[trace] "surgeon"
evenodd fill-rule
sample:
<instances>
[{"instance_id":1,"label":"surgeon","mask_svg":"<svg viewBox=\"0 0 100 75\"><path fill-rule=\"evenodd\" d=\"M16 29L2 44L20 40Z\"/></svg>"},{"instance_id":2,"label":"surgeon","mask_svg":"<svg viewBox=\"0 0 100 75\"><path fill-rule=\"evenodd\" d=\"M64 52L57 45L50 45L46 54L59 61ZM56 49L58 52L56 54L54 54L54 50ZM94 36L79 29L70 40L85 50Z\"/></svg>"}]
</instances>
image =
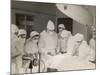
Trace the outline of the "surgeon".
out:
<instances>
[{"instance_id":1,"label":"surgeon","mask_svg":"<svg viewBox=\"0 0 100 75\"><path fill-rule=\"evenodd\" d=\"M48 57L48 56L52 56L56 55L56 54L58 50L56 49L60 49L58 47L58 38L57 33L53 30L55 30L55 26L53 22L54 21L49 20L47 24L47 29L40 33L40 37L39 46L40 50L39 48L41 55L42 53L42 58L50 59ZM46 56L45 57L45 55L46 55Z\"/></svg>"},{"instance_id":2,"label":"surgeon","mask_svg":"<svg viewBox=\"0 0 100 75\"><path fill-rule=\"evenodd\" d=\"M95 59L96 53L96 31L95 27L92 27L92 37L89 42L89 45L92 50L91 53L91 61L94 62L97 60Z\"/></svg>"},{"instance_id":3,"label":"surgeon","mask_svg":"<svg viewBox=\"0 0 100 75\"><path fill-rule=\"evenodd\" d=\"M25 29L19 29L18 34L18 39L17 44L19 51L23 54L25 46L26 38L27 33Z\"/></svg>"},{"instance_id":4,"label":"surgeon","mask_svg":"<svg viewBox=\"0 0 100 75\"><path fill-rule=\"evenodd\" d=\"M66 53L67 53L67 46L69 37L71 37L71 32L66 30L63 30L61 33L61 38L59 40L59 44L58 42L60 49L60 53L63 53L61 54Z\"/></svg>"},{"instance_id":5,"label":"surgeon","mask_svg":"<svg viewBox=\"0 0 100 75\"><path fill-rule=\"evenodd\" d=\"M17 48L16 45L16 44L18 37L18 30L19 30L17 26L13 24L11 26L11 57L12 69L11 68L12 72L11 70L12 74L16 74L18 69L17 66L17 59L20 54L20 53Z\"/></svg>"},{"instance_id":6,"label":"surgeon","mask_svg":"<svg viewBox=\"0 0 100 75\"><path fill-rule=\"evenodd\" d=\"M69 38L67 48L67 54L73 56L78 55L78 48L79 48L81 44L84 39L84 36L82 34L78 33L73 36Z\"/></svg>"},{"instance_id":7,"label":"surgeon","mask_svg":"<svg viewBox=\"0 0 100 75\"><path fill-rule=\"evenodd\" d=\"M11 49L12 57L13 57L17 55L16 52L13 51L16 51L15 45L18 38L17 34L18 36L18 27L16 25L12 24L11 27L11 40L12 44L11 42L12 51Z\"/></svg>"},{"instance_id":8,"label":"surgeon","mask_svg":"<svg viewBox=\"0 0 100 75\"><path fill-rule=\"evenodd\" d=\"M25 48L25 52L28 54L30 54L33 53L31 54L38 53L38 45L39 37L39 33L37 31L33 31L30 33L30 37L26 43Z\"/></svg>"},{"instance_id":9,"label":"surgeon","mask_svg":"<svg viewBox=\"0 0 100 75\"><path fill-rule=\"evenodd\" d=\"M90 61L91 59L91 53L93 52L89 45L87 43L84 39L84 36L82 34L78 33L72 37L68 40L68 49L66 50L68 50L67 54L71 56L78 56L85 60L86 60Z\"/></svg>"},{"instance_id":10,"label":"surgeon","mask_svg":"<svg viewBox=\"0 0 100 75\"><path fill-rule=\"evenodd\" d=\"M16 43L16 47L20 53L20 56L18 56L17 61L18 74L19 73L23 73L22 62L22 56L26 53L24 52L25 46L26 37L27 33L25 29L19 29L18 34L18 39Z\"/></svg>"},{"instance_id":11,"label":"surgeon","mask_svg":"<svg viewBox=\"0 0 100 75\"><path fill-rule=\"evenodd\" d=\"M66 29L65 28L64 24L59 24L58 26L58 30L59 34L58 32L58 38L62 37L61 36L61 32Z\"/></svg>"},{"instance_id":12,"label":"surgeon","mask_svg":"<svg viewBox=\"0 0 100 75\"><path fill-rule=\"evenodd\" d=\"M89 42L90 47L95 50L97 48L95 48L96 36L96 32L95 28L92 28L92 37Z\"/></svg>"},{"instance_id":13,"label":"surgeon","mask_svg":"<svg viewBox=\"0 0 100 75\"><path fill-rule=\"evenodd\" d=\"M56 69L59 71L67 70L82 69L91 69L95 68L95 64L94 64L89 61L90 57L89 59L91 52L91 50L89 46L85 40L84 41L84 37L83 34L78 33L73 36L69 37L68 42L67 49L67 53L63 54L60 54L55 56L50 59L51 60L46 61L46 65L48 69L49 66L49 68Z\"/></svg>"},{"instance_id":14,"label":"surgeon","mask_svg":"<svg viewBox=\"0 0 100 75\"><path fill-rule=\"evenodd\" d=\"M39 53L39 49L38 45L39 37L40 37L38 32L37 31L33 31L30 33L30 37L27 41L25 45L25 51L26 55L30 56L30 58L33 58L29 60L27 64L28 64L27 68L26 66L27 72L31 73L31 72L35 72L33 73L40 71L38 69L38 65ZM32 63L33 63L33 64L32 65ZM33 71L31 71L31 70L32 70Z\"/></svg>"}]
</instances>

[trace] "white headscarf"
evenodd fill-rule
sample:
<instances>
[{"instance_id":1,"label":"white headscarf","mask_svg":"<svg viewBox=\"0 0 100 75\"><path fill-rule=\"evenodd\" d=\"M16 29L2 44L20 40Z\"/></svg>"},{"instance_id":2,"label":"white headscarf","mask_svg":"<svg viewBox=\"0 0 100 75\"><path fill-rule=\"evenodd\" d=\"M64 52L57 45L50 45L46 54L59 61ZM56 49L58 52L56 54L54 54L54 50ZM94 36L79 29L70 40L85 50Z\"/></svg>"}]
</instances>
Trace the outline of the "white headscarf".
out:
<instances>
[{"instance_id":1,"label":"white headscarf","mask_svg":"<svg viewBox=\"0 0 100 75\"><path fill-rule=\"evenodd\" d=\"M58 28L59 27L64 28L65 30L65 28L64 24L59 24Z\"/></svg>"},{"instance_id":2,"label":"white headscarf","mask_svg":"<svg viewBox=\"0 0 100 75\"><path fill-rule=\"evenodd\" d=\"M53 21L49 20L47 25L47 29L52 30L56 29L55 28Z\"/></svg>"},{"instance_id":3,"label":"white headscarf","mask_svg":"<svg viewBox=\"0 0 100 75\"><path fill-rule=\"evenodd\" d=\"M11 27L11 33L12 37L11 35L12 41L17 39L17 35L15 35L15 32L18 32L18 27L16 25L12 24Z\"/></svg>"},{"instance_id":4,"label":"white headscarf","mask_svg":"<svg viewBox=\"0 0 100 75\"><path fill-rule=\"evenodd\" d=\"M26 30L22 29L19 29L18 34L18 36L24 34L26 35L27 34Z\"/></svg>"},{"instance_id":5,"label":"white headscarf","mask_svg":"<svg viewBox=\"0 0 100 75\"><path fill-rule=\"evenodd\" d=\"M80 41L84 40L84 36L82 34L78 33L73 37L74 42L75 41Z\"/></svg>"},{"instance_id":6,"label":"white headscarf","mask_svg":"<svg viewBox=\"0 0 100 75\"><path fill-rule=\"evenodd\" d=\"M30 34L30 36L31 38L36 35L38 35L40 34L36 31L32 31Z\"/></svg>"}]
</instances>

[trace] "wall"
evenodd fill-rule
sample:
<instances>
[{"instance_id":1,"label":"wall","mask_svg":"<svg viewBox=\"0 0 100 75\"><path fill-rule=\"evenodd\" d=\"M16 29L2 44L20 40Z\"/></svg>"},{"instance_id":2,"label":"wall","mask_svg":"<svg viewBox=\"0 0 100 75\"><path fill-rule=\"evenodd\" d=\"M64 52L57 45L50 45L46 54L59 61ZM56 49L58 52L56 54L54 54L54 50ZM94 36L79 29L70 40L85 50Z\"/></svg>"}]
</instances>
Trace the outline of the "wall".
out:
<instances>
[{"instance_id":1,"label":"wall","mask_svg":"<svg viewBox=\"0 0 100 75\"><path fill-rule=\"evenodd\" d=\"M51 19L55 24L56 26L56 19L59 18L69 18L63 14L58 12L56 13L57 15L56 16L48 14L49 15L42 13L37 13L23 10L16 9L12 9L11 14L11 21L12 19L11 23L16 24L16 19L15 14L17 13L21 13L26 14L35 15L34 23L35 23L34 29L39 32L44 31L42 30L46 29L46 25L48 20ZM77 33L81 33L85 36L85 40L88 40L89 39L87 35L88 35L86 26L79 23L73 20L73 31L72 29L73 33L71 34L75 35Z\"/></svg>"},{"instance_id":2,"label":"wall","mask_svg":"<svg viewBox=\"0 0 100 75\"><path fill-rule=\"evenodd\" d=\"M88 42L88 35L87 31L88 33L87 28L86 26L81 24L74 20L73 21L73 25L72 34L75 35L76 33L80 33L84 35L86 41L87 40ZM57 18L68 18L68 16L67 16L62 13L58 11L55 13L57 14Z\"/></svg>"},{"instance_id":3,"label":"wall","mask_svg":"<svg viewBox=\"0 0 100 75\"><path fill-rule=\"evenodd\" d=\"M34 29L39 32L44 31L42 30L46 29L46 25L48 21L48 20L52 20L55 24L56 22L56 18L53 14L53 16L49 14L48 15L43 13L36 13L23 10L16 9L12 9L11 14L11 23L16 24L16 18L15 14L17 13L21 13L25 14L34 15L35 17L34 22L35 24Z\"/></svg>"},{"instance_id":4,"label":"wall","mask_svg":"<svg viewBox=\"0 0 100 75\"><path fill-rule=\"evenodd\" d=\"M96 25L96 6L85 6L85 7L89 12L92 16L93 18L93 25Z\"/></svg>"},{"instance_id":5,"label":"wall","mask_svg":"<svg viewBox=\"0 0 100 75\"><path fill-rule=\"evenodd\" d=\"M52 20L55 24L56 22L56 17L54 16L46 15L39 14L35 15L35 21L34 19L35 25L36 26L34 26L36 31L39 31L40 32L44 30L45 28L46 30L48 20ZM56 28L56 23L55 26Z\"/></svg>"},{"instance_id":6,"label":"wall","mask_svg":"<svg viewBox=\"0 0 100 75\"><path fill-rule=\"evenodd\" d=\"M91 40L92 34L91 27L90 26L88 27L85 25L83 25L75 21L73 21L73 34L75 34L79 32L83 34L85 38L85 41L86 39L89 43L90 38ZM93 25L96 25L96 7L94 6L84 6L89 12L92 16L93 18Z\"/></svg>"},{"instance_id":7,"label":"wall","mask_svg":"<svg viewBox=\"0 0 100 75\"><path fill-rule=\"evenodd\" d=\"M28 2L30 3L26 2L28 3L24 2L25 3L21 2L15 2L17 3L13 2L12 1L12 5L11 18L11 23L15 23L14 24L16 23L16 18L15 20L16 16L15 18L15 13L21 13L35 15L35 21L34 19L35 24L34 28L35 30L40 32L45 29L46 29L46 25L48 20L50 19L55 22L55 26L57 23L57 18L67 18L67 16L63 14L63 13L56 9L58 8L54 5L56 4L44 3L40 4L42 3L36 3ZM73 20L73 34L80 33L81 33L85 36L85 40L86 40L88 41L91 37L91 32L86 26L79 23ZM95 16L96 12L96 7L92 6L82 6L84 7L88 10L89 10L92 15L95 21L96 14ZM94 23L95 25L95 22Z\"/></svg>"},{"instance_id":8,"label":"wall","mask_svg":"<svg viewBox=\"0 0 100 75\"><path fill-rule=\"evenodd\" d=\"M75 33L80 33L84 35L86 41L87 39L88 41L88 37L87 34L88 36L87 29L86 25L83 25L79 23L74 20L73 21L73 35L77 34Z\"/></svg>"}]
</instances>

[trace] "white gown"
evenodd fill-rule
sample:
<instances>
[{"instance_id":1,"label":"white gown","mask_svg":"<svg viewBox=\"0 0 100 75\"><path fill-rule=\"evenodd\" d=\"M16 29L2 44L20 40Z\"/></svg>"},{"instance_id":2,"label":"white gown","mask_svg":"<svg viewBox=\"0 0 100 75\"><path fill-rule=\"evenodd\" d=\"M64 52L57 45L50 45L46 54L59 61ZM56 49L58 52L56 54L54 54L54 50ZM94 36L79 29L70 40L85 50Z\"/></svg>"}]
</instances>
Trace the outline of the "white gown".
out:
<instances>
[{"instance_id":1,"label":"white gown","mask_svg":"<svg viewBox=\"0 0 100 75\"><path fill-rule=\"evenodd\" d=\"M39 45L40 51L43 55L47 55L48 52L51 52L54 56L56 51L56 50L58 46L58 37L56 33L55 32L52 34L51 35L49 34L45 31L44 31L40 34L40 38Z\"/></svg>"}]
</instances>

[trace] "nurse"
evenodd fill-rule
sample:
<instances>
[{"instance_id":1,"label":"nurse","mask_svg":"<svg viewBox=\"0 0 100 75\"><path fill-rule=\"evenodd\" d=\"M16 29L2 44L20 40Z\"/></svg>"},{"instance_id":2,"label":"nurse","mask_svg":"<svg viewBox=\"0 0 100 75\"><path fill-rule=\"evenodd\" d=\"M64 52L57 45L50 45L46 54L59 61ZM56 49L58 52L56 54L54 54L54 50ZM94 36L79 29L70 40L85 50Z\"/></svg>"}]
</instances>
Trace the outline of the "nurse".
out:
<instances>
[{"instance_id":1,"label":"nurse","mask_svg":"<svg viewBox=\"0 0 100 75\"><path fill-rule=\"evenodd\" d=\"M11 71L12 69L11 73L14 74L16 74L18 72L17 63L17 59L20 54L20 53L17 48L16 45L16 43L18 39L18 30L19 30L17 26L13 24L11 26L11 61L12 65L11 63L12 66Z\"/></svg>"},{"instance_id":2,"label":"nurse","mask_svg":"<svg viewBox=\"0 0 100 75\"><path fill-rule=\"evenodd\" d=\"M22 66L22 56L26 53L24 52L25 46L26 37L27 33L25 29L19 29L18 34L18 38L16 43L16 47L18 50L20 54L17 58L17 62L16 60L17 64L18 71L17 69L18 73L23 73L24 71L24 70Z\"/></svg>"},{"instance_id":3,"label":"nurse","mask_svg":"<svg viewBox=\"0 0 100 75\"><path fill-rule=\"evenodd\" d=\"M55 30L55 26L53 22L54 21L49 20L47 24L47 29L40 33L39 47L40 49L39 48L41 55L42 58L47 60L48 58L49 60L48 56L52 56L56 55L56 54L58 50L58 38L57 33L53 30Z\"/></svg>"},{"instance_id":4,"label":"nurse","mask_svg":"<svg viewBox=\"0 0 100 75\"><path fill-rule=\"evenodd\" d=\"M84 36L82 34L78 33L73 36L69 38L67 48L67 54L72 56L77 55L78 55L78 49L84 39Z\"/></svg>"},{"instance_id":5,"label":"nurse","mask_svg":"<svg viewBox=\"0 0 100 75\"><path fill-rule=\"evenodd\" d=\"M71 36L71 32L66 30L63 30L61 33L61 38L59 38L59 41L60 53L64 54L62 53L67 53L67 48L68 40Z\"/></svg>"},{"instance_id":6,"label":"nurse","mask_svg":"<svg viewBox=\"0 0 100 75\"><path fill-rule=\"evenodd\" d=\"M61 32L66 29L65 28L64 24L59 24L58 26L58 30L59 34L58 32L58 38L61 38Z\"/></svg>"},{"instance_id":7,"label":"nurse","mask_svg":"<svg viewBox=\"0 0 100 75\"><path fill-rule=\"evenodd\" d=\"M91 53L91 60L90 61L96 62L96 30L93 26L92 31L92 37L89 42L89 45L92 50Z\"/></svg>"},{"instance_id":8,"label":"nurse","mask_svg":"<svg viewBox=\"0 0 100 75\"><path fill-rule=\"evenodd\" d=\"M25 45L25 50L26 56L29 56L28 60L29 59L28 61L27 59L26 68L25 66L26 70L26 73L32 73L39 72L38 68L39 66L38 62L39 64L38 59L39 61L39 49L38 45L39 37L39 33L37 31L33 31L30 33L30 37L27 41ZM25 59L25 58L24 57L24 59Z\"/></svg>"}]
</instances>

